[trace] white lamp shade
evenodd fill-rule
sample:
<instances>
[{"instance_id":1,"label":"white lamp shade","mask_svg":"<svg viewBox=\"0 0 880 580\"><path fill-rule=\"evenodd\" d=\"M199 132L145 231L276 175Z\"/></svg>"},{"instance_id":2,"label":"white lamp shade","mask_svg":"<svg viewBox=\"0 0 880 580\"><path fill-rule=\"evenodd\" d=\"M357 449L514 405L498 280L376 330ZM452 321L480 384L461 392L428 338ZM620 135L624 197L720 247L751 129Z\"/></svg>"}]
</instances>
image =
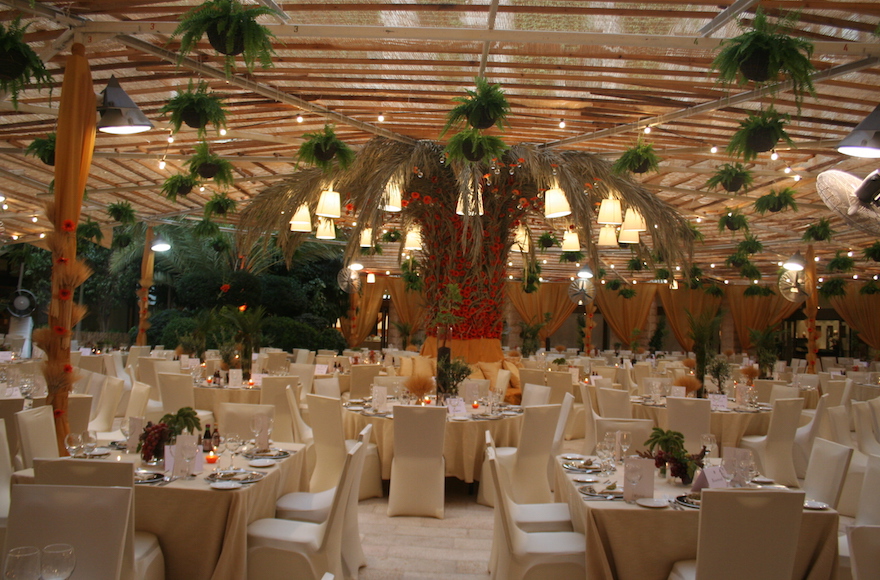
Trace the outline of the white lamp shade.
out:
<instances>
[{"instance_id":1,"label":"white lamp shade","mask_svg":"<svg viewBox=\"0 0 880 580\"><path fill-rule=\"evenodd\" d=\"M322 192L315 212L317 216L331 218L337 218L341 217L341 207L340 194L331 188Z\"/></svg>"},{"instance_id":2,"label":"white lamp shade","mask_svg":"<svg viewBox=\"0 0 880 580\"><path fill-rule=\"evenodd\" d=\"M514 239L516 244L518 244L521 252L529 252L530 248L530 237L527 228L523 225L519 225L516 231Z\"/></svg>"},{"instance_id":3,"label":"white lamp shade","mask_svg":"<svg viewBox=\"0 0 880 580\"><path fill-rule=\"evenodd\" d=\"M404 244L404 250L414 251L421 250L422 246L420 230L415 228L407 232Z\"/></svg>"},{"instance_id":4,"label":"white lamp shade","mask_svg":"<svg viewBox=\"0 0 880 580\"><path fill-rule=\"evenodd\" d=\"M563 217L571 214L571 209L564 192L559 187L549 188L545 193L545 203L544 214L546 218L554 218Z\"/></svg>"},{"instance_id":5,"label":"white lamp shade","mask_svg":"<svg viewBox=\"0 0 880 580\"><path fill-rule=\"evenodd\" d=\"M562 252L575 252L580 251L579 235L576 232L571 230L568 230L564 232L562 244Z\"/></svg>"},{"instance_id":6,"label":"white lamp shade","mask_svg":"<svg viewBox=\"0 0 880 580\"><path fill-rule=\"evenodd\" d=\"M632 230L621 229L619 234L618 241L620 243L637 244L639 241L639 232Z\"/></svg>"},{"instance_id":7,"label":"white lamp shade","mask_svg":"<svg viewBox=\"0 0 880 580\"><path fill-rule=\"evenodd\" d=\"M606 198L601 203L597 222L600 224L605 224L618 225L622 224L622 215L620 201L613 198Z\"/></svg>"},{"instance_id":8,"label":"white lamp shade","mask_svg":"<svg viewBox=\"0 0 880 580\"><path fill-rule=\"evenodd\" d=\"M610 225L601 227L598 242L598 246L609 247L615 247L618 245L616 232L614 226Z\"/></svg>"},{"instance_id":9,"label":"white lamp shade","mask_svg":"<svg viewBox=\"0 0 880 580\"><path fill-rule=\"evenodd\" d=\"M366 278L366 282L369 284L375 284L376 282L376 277L374 273L368 273Z\"/></svg>"},{"instance_id":10,"label":"white lamp shade","mask_svg":"<svg viewBox=\"0 0 880 580\"><path fill-rule=\"evenodd\" d=\"M321 239L332 240L336 238L335 226L332 220L328 218L319 218L316 234L316 239Z\"/></svg>"},{"instance_id":11,"label":"white lamp shade","mask_svg":"<svg viewBox=\"0 0 880 580\"><path fill-rule=\"evenodd\" d=\"M360 247L365 248L372 247L372 228L364 228L360 235Z\"/></svg>"},{"instance_id":12,"label":"white lamp shade","mask_svg":"<svg viewBox=\"0 0 880 580\"><path fill-rule=\"evenodd\" d=\"M401 189L397 184L390 180L386 185L385 192L385 201L384 210L390 212L397 212L402 211L401 194Z\"/></svg>"},{"instance_id":13,"label":"white lamp shade","mask_svg":"<svg viewBox=\"0 0 880 580\"><path fill-rule=\"evenodd\" d=\"M312 231L312 223L307 204L302 204L296 211L290 222L290 231L295 232L304 232L308 233Z\"/></svg>"},{"instance_id":14,"label":"white lamp shade","mask_svg":"<svg viewBox=\"0 0 880 580\"><path fill-rule=\"evenodd\" d=\"M623 222L622 229L626 230L639 231L637 232L647 231L646 223L642 215L635 208L629 208L626 212L625 218Z\"/></svg>"}]
</instances>

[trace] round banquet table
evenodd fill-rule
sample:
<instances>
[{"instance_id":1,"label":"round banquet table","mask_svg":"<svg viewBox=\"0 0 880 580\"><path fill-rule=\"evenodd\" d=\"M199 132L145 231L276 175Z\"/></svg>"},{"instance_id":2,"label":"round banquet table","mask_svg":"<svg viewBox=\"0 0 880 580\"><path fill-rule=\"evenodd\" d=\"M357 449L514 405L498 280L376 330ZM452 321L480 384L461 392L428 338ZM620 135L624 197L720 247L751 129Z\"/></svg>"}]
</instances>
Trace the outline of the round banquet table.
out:
<instances>
[{"instance_id":1,"label":"round banquet table","mask_svg":"<svg viewBox=\"0 0 880 580\"><path fill-rule=\"evenodd\" d=\"M522 413L515 416L504 416L500 419L486 420L448 420L445 431L444 454L447 477L455 477L468 483L479 480L485 449L485 431L489 430L492 434L497 446L514 447L518 446L522 419ZM377 444L383 479L390 480L394 438L393 418L372 415L346 409L343 413L345 435L347 439L354 439L367 424L373 424L372 442ZM483 411L468 408L469 415Z\"/></svg>"},{"instance_id":2,"label":"round banquet table","mask_svg":"<svg viewBox=\"0 0 880 580\"><path fill-rule=\"evenodd\" d=\"M225 402L234 403L259 404L261 391L259 387L248 388L240 387L208 387L198 386L194 388L195 404L195 408L210 411L217 417L217 413L220 404Z\"/></svg>"},{"instance_id":3,"label":"round banquet table","mask_svg":"<svg viewBox=\"0 0 880 580\"><path fill-rule=\"evenodd\" d=\"M711 432L715 435L720 451L725 447L737 447L743 435L765 435L769 426L771 411L746 412L730 411L711 411ZM633 418L646 419L651 419L657 427L668 429L668 414L665 404L661 406L648 405L634 402L632 406Z\"/></svg>"}]
</instances>

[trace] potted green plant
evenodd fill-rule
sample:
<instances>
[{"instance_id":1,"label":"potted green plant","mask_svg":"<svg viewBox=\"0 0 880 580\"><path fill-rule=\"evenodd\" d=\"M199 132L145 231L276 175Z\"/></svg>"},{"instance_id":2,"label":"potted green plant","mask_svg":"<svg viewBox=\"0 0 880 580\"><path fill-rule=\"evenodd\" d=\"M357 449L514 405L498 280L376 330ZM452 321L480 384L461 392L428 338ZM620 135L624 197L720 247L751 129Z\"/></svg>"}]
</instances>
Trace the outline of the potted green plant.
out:
<instances>
[{"instance_id":1,"label":"potted green plant","mask_svg":"<svg viewBox=\"0 0 880 580\"><path fill-rule=\"evenodd\" d=\"M750 254L755 254L763 251L763 245L756 237L746 233L745 239L738 244L737 249L737 253Z\"/></svg>"},{"instance_id":2,"label":"potted green plant","mask_svg":"<svg viewBox=\"0 0 880 580\"><path fill-rule=\"evenodd\" d=\"M183 124L198 130L198 138L206 138L206 126L211 123L217 131L226 128L226 112L223 105L221 96L208 90L209 86L207 82L201 81L195 89L191 78L187 90L179 92L166 103L158 112L163 115L170 115L169 121L174 133L178 132Z\"/></svg>"},{"instance_id":3,"label":"potted green plant","mask_svg":"<svg viewBox=\"0 0 880 580\"><path fill-rule=\"evenodd\" d=\"M727 257L724 263L729 267L740 268L750 263L749 256L747 253L738 250L733 254Z\"/></svg>"},{"instance_id":4,"label":"potted green plant","mask_svg":"<svg viewBox=\"0 0 880 580\"><path fill-rule=\"evenodd\" d=\"M543 321L533 323L534 319L528 322L524 321L519 321L521 342L520 351L524 359L527 358L533 354L535 354L540 346L540 340L539 338L540 332L549 321L552 316L549 312L544 314Z\"/></svg>"},{"instance_id":5,"label":"potted green plant","mask_svg":"<svg viewBox=\"0 0 880 580\"><path fill-rule=\"evenodd\" d=\"M237 0L209 0L201 3L184 14L172 37L180 37L179 56L180 60L196 48L203 35L207 34L211 46L219 53L225 55L224 68L226 76L230 76L235 62L235 56L242 54L247 71L252 73L257 61L264 68L271 68L274 51L272 47L273 34L256 20L259 16L276 14L270 7L259 5L243 5Z\"/></svg>"},{"instance_id":6,"label":"potted green plant","mask_svg":"<svg viewBox=\"0 0 880 580\"><path fill-rule=\"evenodd\" d=\"M753 284L748 286L744 292L744 297L761 297L770 296L775 294L773 290L768 286L764 286L756 284Z\"/></svg>"},{"instance_id":7,"label":"potted green plant","mask_svg":"<svg viewBox=\"0 0 880 580\"><path fill-rule=\"evenodd\" d=\"M795 190L791 188L786 187L780 190L771 189L769 193L758 198L754 203L754 209L763 216L768 211L774 213L779 212L788 208L797 211L798 207L794 197Z\"/></svg>"},{"instance_id":8,"label":"potted green plant","mask_svg":"<svg viewBox=\"0 0 880 580\"><path fill-rule=\"evenodd\" d=\"M401 273L401 278L403 279L405 291L410 292L420 292L423 288L423 281L420 275L420 268L421 264L414 257L410 256L407 260L402 261L400 265Z\"/></svg>"},{"instance_id":9,"label":"potted green plant","mask_svg":"<svg viewBox=\"0 0 880 580\"><path fill-rule=\"evenodd\" d=\"M871 295L880 294L880 286L874 280L870 280L865 284L860 287L859 293L865 295Z\"/></svg>"},{"instance_id":10,"label":"potted green plant","mask_svg":"<svg viewBox=\"0 0 880 580\"><path fill-rule=\"evenodd\" d=\"M748 221L746 216L741 213L739 209L725 208L725 211L719 219L718 226L719 233L723 232L726 229L732 231L737 231L741 229L748 231Z\"/></svg>"},{"instance_id":11,"label":"potted green plant","mask_svg":"<svg viewBox=\"0 0 880 580\"><path fill-rule=\"evenodd\" d=\"M112 203L107 206L107 213L113 220L122 224L132 224L136 222L136 217L134 209L131 203L125 201Z\"/></svg>"},{"instance_id":12,"label":"potted green plant","mask_svg":"<svg viewBox=\"0 0 880 580\"><path fill-rule=\"evenodd\" d=\"M120 249L128 247L133 240L133 235L124 228L114 228L111 247L114 249Z\"/></svg>"},{"instance_id":13,"label":"potted green plant","mask_svg":"<svg viewBox=\"0 0 880 580\"><path fill-rule=\"evenodd\" d=\"M669 469L669 476L681 479L683 484L691 484L698 468L703 467L704 459L707 451L705 447L698 454L688 454L684 446L684 435L680 432L654 427L650 438L645 442L648 446L648 450L639 452L638 455L645 458L653 459L656 467L660 470L661 477L667 476L667 469Z\"/></svg>"},{"instance_id":14,"label":"potted green plant","mask_svg":"<svg viewBox=\"0 0 880 580\"><path fill-rule=\"evenodd\" d=\"M652 144L640 140L634 145L625 151L615 162L612 167L612 171L617 174L624 174L628 172L641 174L650 171L657 171L659 165L660 159L656 154Z\"/></svg>"},{"instance_id":15,"label":"potted green plant","mask_svg":"<svg viewBox=\"0 0 880 580\"><path fill-rule=\"evenodd\" d=\"M470 376L472 370L465 360L460 357L453 359L449 356L443 357L438 356L437 367L437 392L439 397L438 404L443 405L443 397L453 397L457 395L459 386L462 382Z\"/></svg>"},{"instance_id":16,"label":"potted green plant","mask_svg":"<svg viewBox=\"0 0 880 580\"><path fill-rule=\"evenodd\" d=\"M195 175L189 174L176 174L167 178L163 183L161 190L161 194L171 201L176 201L177 195L185 196L191 192L193 188L197 186L199 182Z\"/></svg>"},{"instance_id":17,"label":"potted green plant","mask_svg":"<svg viewBox=\"0 0 880 580\"><path fill-rule=\"evenodd\" d=\"M560 242L557 236L552 232L548 232L541 233L541 235L538 239L538 245L543 249L548 249L555 246L559 246Z\"/></svg>"},{"instance_id":18,"label":"potted green plant","mask_svg":"<svg viewBox=\"0 0 880 580\"><path fill-rule=\"evenodd\" d=\"M847 280L843 278L827 278L819 287L819 292L821 296L825 298L838 297L842 297L846 295L846 288Z\"/></svg>"},{"instance_id":19,"label":"potted green plant","mask_svg":"<svg viewBox=\"0 0 880 580\"><path fill-rule=\"evenodd\" d=\"M672 276L670 270L666 268L657 268L655 272L654 276L656 280L668 281Z\"/></svg>"},{"instance_id":20,"label":"potted green plant","mask_svg":"<svg viewBox=\"0 0 880 580\"><path fill-rule=\"evenodd\" d=\"M740 275L744 278L750 280L758 280L762 278L762 275L760 271L757 266L750 262L749 262L740 267Z\"/></svg>"},{"instance_id":21,"label":"potted green plant","mask_svg":"<svg viewBox=\"0 0 880 580\"><path fill-rule=\"evenodd\" d=\"M634 271L641 271L645 268L646 264L642 259L635 257L628 259L627 266L629 270Z\"/></svg>"},{"instance_id":22,"label":"potted green plant","mask_svg":"<svg viewBox=\"0 0 880 580\"><path fill-rule=\"evenodd\" d=\"M207 142L201 142L195 146L195 154L187 161L187 165L192 175L197 174L205 179L213 179L219 186L228 187L233 185L234 181L232 164L218 155L211 152Z\"/></svg>"},{"instance_id":23,"label":"potted green plant","mask_svg":"<svg viewBox=\"0 0 880 580\"><path fill-rule=\"evenodd\" d=\"M762 378L767 378L772 376L773 368L778 357L779 343L779 332L773 327L768 327L762 330L754 329L749 329L750 340L756 352L756 361Z\"/></svg>"},{"instance_id":24,"label":"potted green plant","mask_svg":"<svg viewBox=\"0 0 880 580\"><path fill-rule=\"evenodd\" d=\"M726 163L718 167L716 171L706 182L706 187L715 188L720 185L725 191L733 193L744 187L750 186L753 182L752 172L746 168L743 164L737 162L733 163Z\"/></svg>"},{"instance_id":25,"label":"potted green plant","mask_svg":"<svg viewBox=\"0 0 880 580\"><path fill-rule=\"evenodd\" d=\"M842 250L838 250L833 258L828 262L827 269L828 273L847 273L852 272L855 267L855 261L852 257L845 255Z\"/></svg>"},{"instance_id":26,"label":"potted green plant","mask_svg":"<svg viewBox=\"0 0 880 580\"><path fill-rule=\"evenodd\" d=\"M584 258L584 254L579 251L565 251L561 253L559 263L575 263L582 262Z\"/></svg>"},{"instance_id":27,"label":"potted green plant","mask_svg":"<svg viewBox=\"0 0 880 580\"><path fill-rule=\"evenodd\" d=\"M709 295L714 297L718 297L720 298L724 296L724 292L722 288L715 284L709 284L703 288L704 292Z\"/></svg>"},{"instance_id":28,"label":"potted green plant","mask_svg":"<svg viewBox=\"0 0 880 580\"><path fill-rule=\"evenodd\" d=\"M265 316L265 309L262 305L252 308L244 309L225 307L222 312L223 316L235 329L235 340L241 347L240 358L243 378L246 380L250 379L252 364L252 355L255 349L259 348L262 337L262 329Z\"/></svg>"},{"instance_id":29,"label":"potted green plant","mask_svg":"<svg viewBox=\"0 0 880 580\"><path fill-rule=\"evenodd\" d=\"M802 237L802 241L809 242L829 241L836 232L832 229L829 218L821 218L819 221L807 227Z\"/></svg>"},{"instance_id":30,"label":"potted green plant","mask_svg":"<svg viewBox=\"0 0 880 580\"><path fill-rule=\"evenodd\" d=\"M767 109L750 115L744 120L740 122L740 127L733 135L726 149L727 153L732 156L742 156L743 160L747 162L756 159L759 153L772 150L781 139L793 147L793 142L785 130L785 124L791 117L787 114L782 114L776 111L772 106Z\"/></svg>"},{"instance_id":31,"label":"potted green plant","mask_svg":"<svg viewBox=\"0 0 880 580\"><path fill-rule=\"evenodd\" d=\"M499 129L503 129L506 124L506 118L510 111L510 106L500 85L490 83L485 77L475 77L475 90L466 89L466 95L452 98L454 102L458 103L447 115L447 121L441 133L441 138L448 130L461 128L465 123L478 130L487 129L495 124Z\"/></svg>"},{"instance_id":32,"label":"potted green plant","mask_svg":"<svg viewBox=\"0 0 880 580\"><path fill-rule=\"evenodd\" d=\"M868 247L863 250L863 254L866 260L871 260L875 262L880 262L880 241L875 241L872 245Z\"/></svg>"},{"instance_id":33,"label":"potted green plant","mask_svg":"<svg viewBox=\"0 0 880 580\"><path fill-rule=\"evenodd\" d=\"M212 215L223 216L235 211L236 206L236 202L227 196L226 192L221 193L215 193L204 206L205 218L209 219Z\"/></svg>"},{"instance_id":34,"label":"potted green plant","mask_svg":"<svg viewBox=\"0 0 880 580\"><path fill-rule=\"evenodd\" d=\"M204 238L209 238L219 234L219 226L208 218L204 218L197 223L193 228L193 232L197 237Z\"/></svg>"},{"instance_id":35,"label":"potted green plant","mask_svg":"<svg viewBox=\"0 0 880 580\"><path fill-rule=\"evenodd\" d=\"M398 242L402 239L402 235L400 231L396 229L392 228L385 232L381 235L380 240L385 243L391 243Z\"/></svg>"},{"instance_id":36,"label":"potted green plant","mask_svg":"<svg viewBox=\"0 0 880 580\"><path fill-rule=\"evenodd\" d=\"M617 291L623 288L623 281L618 278L614 278L610 280L607 280L605 285L607 290L612 291Z\"/></svg>"},{"instance_id":37,"label":"potted green plant","mask_svg":"<svg viewBox=\"0 0 880 580\"><path fill-rule=\"evenodd\" d=\"M303 135L304 141L300 147L298 157L300 161L313 165L327 171L332 167L332 161L335 157L343 170L352 164L355 158L355 152L337 137L334 127L326 123L322 131L307 133Z\"/></svg>"},{"instance_id":38,"label":"potted green plant","mask_svg":"<svg viewBox=\"0 0 880 580\"><path fill-rule=\"evenodd\" d=\"M230 250L231 245L227 237L221 235L217 235L211 240L210 244L212 248L215 252L219 253Z\"/></svg>"},{"instance_id":39,"label":"potted green plant","mask_svg":"<svg viewBox=\"0 0 880 580\"><path fill-rule=\"evenodd\" d=\"M716 355L711 358L707 364L706 369L706 373L713 379L717 386L719 392L723 392L723 388L726 381L732 377L731 366L726 357Z\"/></svg>"},{"instance_id":40,"label":"potted green plant","mask_svg":"<svg viewBox=\"0 0 880 580\"><path fill-rule=\"evenodd\" d=\"M44 138L37 138L32 141L25 150L25 154L35 156L48 166L55 166L56 132L51 132Z\"/></svg>"},{"instance_id":41,"label":"potted green plant","mask_svg":"<svg viewBox=\"0 0 880 580\"><path fill-rule=\"evenodd\" d=\"M618 293L622 298L626 299L630 299L635 297L637 293L636 289L628 286L627 286L620 289Z\"/></svg>"},{"instance_id":42,"label":"potted green plant","mask_svg":"<svg viewBox=\"0 0 880 580\"><path fill-rule=\"evenodd\" d=\"M688 231L693 241L703 242L706 238L700 229L695 223L688 221L686 225L687 225Z\"/></svg>"},{"instance_id":43,"label":"potted green plant","mask_svg":"<svg viewBox=\"0 0 880 580\"><path fill-rule=\"evenodd\" d=\"M805 93L815 95L811 75L816 71L810 60L813 52L813 44L802 38L794 38L783 32L792 29L798 17L797 13L790 13L779 19L775 23L771 23L762 9L757 8L751 29L738 36L722 42L720 51L711 66L719 72L719 80L728 83L737 82L742 86L750 80L758 83L775 82L780 75L787 77L792 83L796 101L799 107Z\"/></svg>"},{"instance_id":44,"label":"potted green plant","mask_svg":"<svg viewBox=\"0 0 880 580\"><path fill-rule=\"evenodd\" d=\"M527 294L534 293L539 289L540 283L541 265L535 260L529 260L525 263L523 278L523 292Z\"/></svg>"},{"instance_id":45,"label":"potted green plant","mask_svg":"<svg viewBox=\"0 0 880 580\"><path fill-rule=\"evenodd\" d=\"M451 161L461 161L465 160L473 162L487 161L501 157L508 147L501 138L493 135L486 135L474 128L469 128L457 133L448 140L445 151Z\"/></svg>"},{"instance_id":46,"label":"potted green plant","mask_svg":"<svg viewBox=\"0 0 880 580\"><path fill-rule=\"evenodd\" d=\"M51 85L52 78L42 61L23 39L24 34L29 24L21 26L20 17L16 17L6 28L0 23L0 91L10 94L13 105L17 110L17 99L19 91L35 82L38 86Z\"/></svg>"},{"instance_id":47,"label":"potted green plant","mask_svg":"<svg viewBox=\"0 0 880 580\"><path fill-rule=\"evenodd\" d=\"M695 315L686 309L686 314L689 325L688 337L693 341L693 349L695 361L694 374L700 385L697 392L697 397L702 397L704 393L704 380L708 362L713 353L717 352L720 328L723 316L721 312L713 314L710 310L705 310Z\"/></svg>"},{"instance_id":48,"label":"potted green plant","mask_svg":"<svg viewBox=\"0 0 880 580\"><path fill-rule=\"evenodd\" d=\"M76 233L78 240L84 241L87 240L92 240L96 243L100 243L103 239L104 235L98 222L92 220L91 217L87 217L85 222L82 222L77 225Z\"/></svg>"}]
</instances>

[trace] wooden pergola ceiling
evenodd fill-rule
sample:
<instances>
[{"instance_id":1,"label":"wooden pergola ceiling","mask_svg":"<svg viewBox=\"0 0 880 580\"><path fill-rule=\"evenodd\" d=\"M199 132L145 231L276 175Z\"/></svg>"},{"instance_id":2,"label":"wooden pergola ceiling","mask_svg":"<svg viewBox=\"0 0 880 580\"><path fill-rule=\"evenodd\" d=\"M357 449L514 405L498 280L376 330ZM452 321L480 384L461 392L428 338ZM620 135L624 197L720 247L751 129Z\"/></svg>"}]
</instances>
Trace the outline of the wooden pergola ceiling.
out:
<instances>
[{"instance_id":1,"label":"wooden pergola ceiling","mask_svg":"<svg viewBox=\"0 0 880 580\"><path fill-rule=\"evenodd\" d=\"M213 188L170 202L158 193L165 178L181 170L197 141L194 130L182 130L169 145L167 124L156 111L191 78L203 78L226 97L230 131L223 137L211 135L212 149L232 160L237 179L229 194L242 204L293 172L301 136L333 121L342 139L356 148L377 134L400 140L437 139L451 102L481 74L503 86L512 105L511 126L502 136L508 144L527 142L591 152L613 160L651 126L650 140L663 158L659 172L637 177L651 190L695 222L707 239L696 247L697 261L707 275L738 280L738 274L722 265L742 236L717 233L717 219L728 207L742 208L766 250L754 257L766 280L772 280L779 262L800 247L804 228L822 217L830 217L837 233L832 242L817 244L817 253L826 261L837 249L858 251L876 240L846 225L825 207L815 190L815 176L831 168L864 177L879 163L838 155L834 146L880 102L880 42L872 33L880 22L880 3L784 0L601 2L522 0L512 4L464 1L405 4L361 1L288 3L259 0L278 14L262 21L277 35L275 68L224 78L221 59L204 40L196 54L177 65L178 43L170 38L180 16L198 1L104 0L30 3L26 0L0 0L7 8L0 17L6 23L20 13L33 20L25 39L47 61L56 92L27 90L19 96L19 111L0 101L0 192L6 197L2 238L36 239L49 225L41 215L53 170L23 153L25 146L54 129L63 67L72 41L84 42L98 93L112 73L157 127L153 131L135 136L98 136L84 214L110 227L106 204L127 199L143 220L198 219ZM758 5L771 15L799 8L798 34L814 42L816 98L806 98L799 116L786 83L764 90L719 85L710 66L720 42L739 33L737 21L750 22ZM778 149L778 161L765 154L749 165L755 172L755 186L736 195L706 190L704 183L717 166L729 161L723 149L743 116L770 103L793 116L789 131L797 147ZM751 207L757 197L785 185L796 189L800 211L758 216ZM628 249L602 250L603 259L627 278ZM575 267L557 264L558 252L547 254L546 277L568 278ZM366 265L378 271L396 269L396 255L390 247ZM860 278L878 273L868 263L857 261ZM564 221L534 226L564 228Z\"/></svg>"}]
</instances>

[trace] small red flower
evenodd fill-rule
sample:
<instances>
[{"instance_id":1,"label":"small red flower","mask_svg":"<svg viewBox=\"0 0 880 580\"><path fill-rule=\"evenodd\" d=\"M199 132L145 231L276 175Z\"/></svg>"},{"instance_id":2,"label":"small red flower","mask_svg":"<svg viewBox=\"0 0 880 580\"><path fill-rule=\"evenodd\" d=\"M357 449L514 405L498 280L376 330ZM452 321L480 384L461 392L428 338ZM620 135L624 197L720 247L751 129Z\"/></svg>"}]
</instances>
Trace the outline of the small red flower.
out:
<instances>
[{"instance_id":1,"label":"small red flower","mask_svg":"<svg viewBox=\"0 0 880 580\"><path fill-rule=\"evenodd\" d=\"M64 231L71 232L75 231L76 227L76 223L71 220L64 220L62 224L62 228Z\"/></svg>"},{"instance_id":2,"label":"small red flower","mask_svg":"<svg viewBox=\"0 0 880 580\"><path fill-rule=\"evenodd\" d=\"M247 304L244 304L238 307L239 311L244 312L246 311L248 307Z\"/></svg>"},{"instance_id":3,"label":"small red flower","mask_svg":"<svg viewBox=\"0 0 880 580\"><path fill-rule=\"evenodd\" d=\"M433 199L431 196L427 195L423 198L423 202L426 204L431 204L433 200Z\"/></svg>"},{"instance_id":4,"label":"small red flower","mask_svg":"<svg viewBox=\"0 0 880 580\"><path fill-rule=\"evenodd\" d=\"M52 412L55 419L60 418L66 411L62 409L56 409Z\"/></svg>"},{"instance_id":5,"label":"small red flower","mask_svg":"<svg viewBox=\"0 0 880 580\"><path fill-rule=\"evenodd\" d=\"M224 293L228 292L231 288L230 284L224 284L220 286L220 291Z\"/></svg>"},{"instance_id":6,"label":"small red flower","mask_svg":"<svg viewBox=\"0 0 880 580\"><path fill-rule=\"evenodd\" d=\"M408 200L402 200L401 202L401 206L404 208L408 206L409 202Z\"/></svg>"},{"instance_id":7,"label":"small red flower","mask_svg":"<svg viewBox=\"0 0 880 580\"><path fill-rule=\"evenodd\" d=\"M420 197L420 196L419 192L413 191L415 192L411 192L411 198L415 200L419 199Z\"/></svg>"},{"instance_id":8,"label":"small red flower","mask_svg":"<svg viewBox=\"0 0 880 580\"><path fill-rule=\"evenodd\" d=\"M62 256L57 259L56 262L60 264L64 264L68 263L69 259L65 257Z\"/></svg>"},{"instance_id":9,"label":"small red flower","mask_svg":"<svg viewBox=\"0 0 880 580\"><path fill-rule=\"evenodd\" d=\"M346 209L349 213L350 212L354 210L354 205L351 203L347 203L346 205Z\"/></svg>"},{"instance_id":10,"label":"small red flower","mask_svg":"<svg viewBox=\"0 0 880 580\"><path fill-rule=\"evenodd\" d=\"M56 334L60 335L64 335L66 332L66 328L62 326L58 325L53 327L53 329Z\"/></svg>"},{"instance_id":11,"label":"small red flower","mask_svg":"<svg viewBox=\"0 0 880 580\"><path fill-rule=\"evenodd\" d=\"M72 295L72 291L71 290L66 288L61 288L63 289L60 289L58 294L60 299L63 300L67 300L71 299Z\"/></svg>"},{"instance_id":12,"label":"small red flower","mask_svg":"<svg viewBox=\"0 0 880 580\"><path fill-rule=\"evenodd\" d=\"M74 368L72 365L68 364L66 364L63 369L65 373L72 373L74 369Z\"/></svg>"}]
</instances>

